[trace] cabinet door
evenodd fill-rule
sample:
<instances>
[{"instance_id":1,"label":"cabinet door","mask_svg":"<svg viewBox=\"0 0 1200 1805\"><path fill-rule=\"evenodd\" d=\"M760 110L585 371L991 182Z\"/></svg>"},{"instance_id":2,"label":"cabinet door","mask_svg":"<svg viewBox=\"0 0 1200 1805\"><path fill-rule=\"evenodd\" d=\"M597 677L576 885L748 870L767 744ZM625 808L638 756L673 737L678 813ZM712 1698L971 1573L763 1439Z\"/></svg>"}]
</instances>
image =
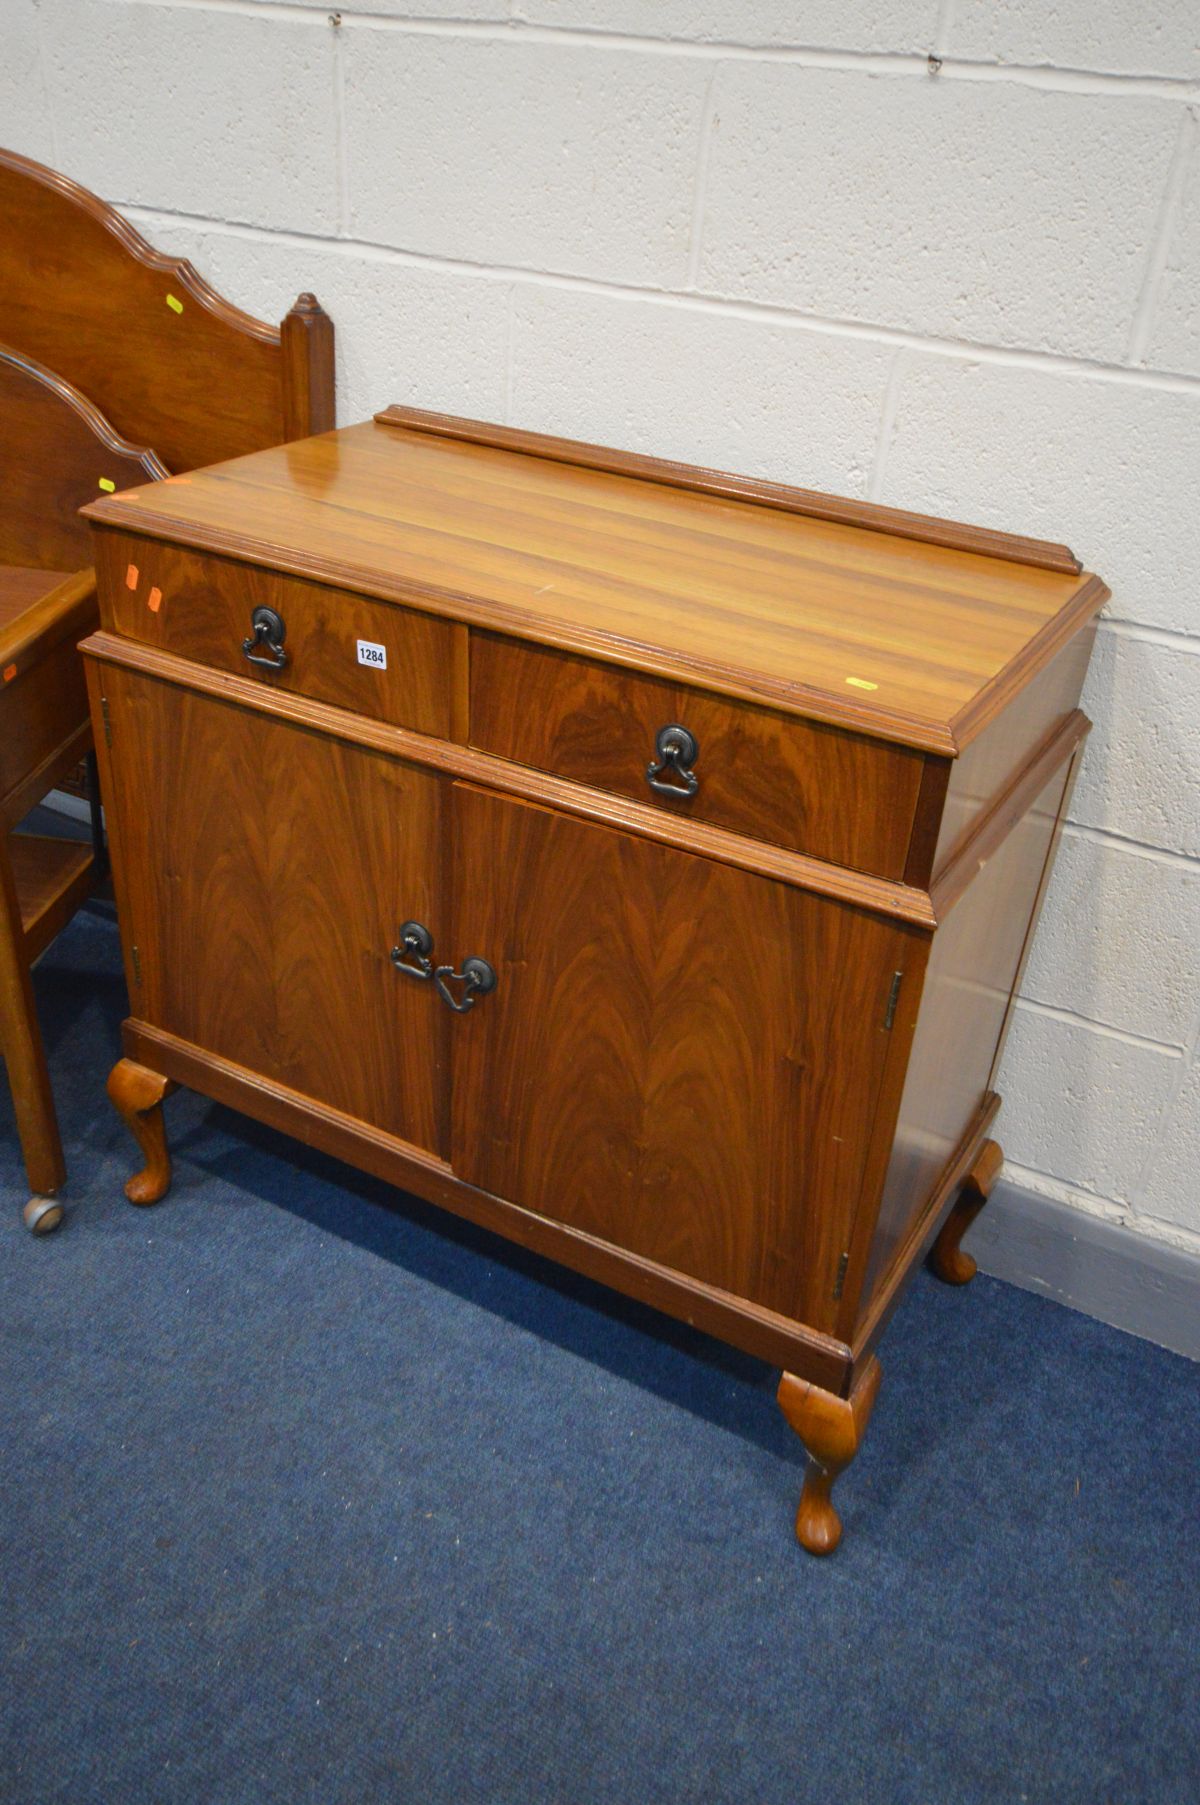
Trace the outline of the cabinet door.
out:
<instances>
[{"instance_id":1,"label":"cabinet door","mask_svg":"<svg viewBox=\"0 0 1200 1805\"><path fill-rule=\"evenodd\" d=\"M886 920L792 887L537 806L455 785L455 953L482 956L496 968L498 987L454 1023L451 1160L459 1177L537 1212L819 1328L832 1320L837 1271L862 1180L867 1138L889 1040L884 1023L893 972L903 967L907 935Z\"/></svg>"},{"instance_id":2,"label":"cabinet door","mask_svg":"<svg viewBox=\"0 0 1200 1805\"><path fill-rule=\"evenodd\" d=\"M425 772L249 710L111 667L102 675L110 723L116 857L121 867L125 940L139 949L130 962L134 1016L434 1153L442 1153L445 1027L428 986L395 970L390 957L400 921L412 917L433 927L438 915L440 780Z\"/></svg>"}]
</instances>

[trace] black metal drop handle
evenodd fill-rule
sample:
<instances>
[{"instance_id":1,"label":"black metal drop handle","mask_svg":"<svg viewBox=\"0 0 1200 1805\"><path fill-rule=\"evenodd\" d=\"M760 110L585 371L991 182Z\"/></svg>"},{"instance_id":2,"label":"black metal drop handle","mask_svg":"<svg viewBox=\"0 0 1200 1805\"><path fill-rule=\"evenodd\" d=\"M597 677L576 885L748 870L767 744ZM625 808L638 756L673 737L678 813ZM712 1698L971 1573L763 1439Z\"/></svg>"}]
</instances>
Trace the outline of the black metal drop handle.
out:
<instances>
[{"instance_id":1,"label":"black metal drop handle","mask_svg":"<svg viewBox=\"0 0 1200 1805\"><path fill-rule=\"evenodd\" d=\"M472 956L464 960L461 972L449 965L439 966L434 972L434 982L441 997L455 1013L465 1013L473 1008L476 1000L494 990L498 982L496 973L487 960ZM447 983L448 978L463 983L465 987L461 1000L456 1000Z\"/></svg>"},{"instance_id":2,"label":"black metal drop handle","mask_svg":"<svg viewBox=\"0 0 1200 1805\"><path fill-rule=\"evenodd\" d=\"M286 632L285 621L276 611L265 605L254 608L251 618L252 634L243 641L242 650L248 661L262 668L278 671L284 669L289 662L289 655L283 648ZM256 647L262 647L266 655L259 654Z\"/></svg>"},{"instance_id":3,"label":"black metal drop handle","mask_svg":"<svg viewBox=\"0 0 1200 1805\"><path fill-rule=\"evenodd\" d=\"M399 943L391 949L391 959L396 969L417 980L427 981L433 978L432 954L434 942L429 930L421 923L412 920L402 923L399 932Z\"/></svg>"},{"instance_id":4,"label":"black metal drop handle","mask_svg":"<svg viewBox=\"0 0 1200 1805\"><path fill-rule=\"evenodd\" d=\"M690 798L697 793L700 781L691 767L698 761L699 748L695 737L682 725L672 724L660 728L656 737L656 759L648 765L646 774L650 788L659 794L675 798ZM663 772L671 773L671 778L663 779Z\"/></svg>"}]
</instances>

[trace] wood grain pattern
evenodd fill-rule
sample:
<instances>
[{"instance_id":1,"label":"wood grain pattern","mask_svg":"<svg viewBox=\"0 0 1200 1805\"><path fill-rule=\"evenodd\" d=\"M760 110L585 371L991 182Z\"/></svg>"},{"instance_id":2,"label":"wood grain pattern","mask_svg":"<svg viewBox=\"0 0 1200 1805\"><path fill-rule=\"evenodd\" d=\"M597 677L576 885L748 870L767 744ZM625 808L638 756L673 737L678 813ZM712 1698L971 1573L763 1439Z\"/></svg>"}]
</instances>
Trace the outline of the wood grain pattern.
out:
<instances>
[{"instance_id":1,"label":"wood grain pattern","mask_svg":"<svg viewBox=\"0 0 1200 1805\"><path fill-rule=\"evenodd\" d=\"M692 689L486 634L475 634L471 654L471 742L484 750L695 819L708 821L837 864L899 879L904 870L924 761L918 753ZM694 770L700 787L692 799L663 799L650 790L646 779L659 728L674 722L690 730L701 751Z\"/></svg>"},{"instance_id":2,"label":"wood grain pattern","mask_svg":"<svg viewBox=\"0 0 1200 1805\"><path fill-rule=\"evenodd\" d=\"M787 485L511 427L392 404L373 417L380 423L525 454L777 508L783 511L866 528L900 538L909 538L1071 574L1080 572L1080 563L1066 546Z\"/></svg>"},{"instance_id":3,"label":"wood grain pattern","mask_svg":"<svg viewBox=\"0 0 1200 1805\"><path fill-rule=\"evenodd\" d=\"M428 989L395 972L389 957L401 920L414 917L435 927L446 914L437 890L440 805L438 780L403 765L110 668L103 679L114 729L106 758L112 807L121 824L112 851L122 873L122 927L135 1012L166 1030L434 1152L440 1151L444 1014Z\"/></svg>"},{"instance_id":4,"label":"wood grain pattern","mask_svg":"<svg viewBox=\"0 0 1200 1805\"><path fill-rule=\"evenodd\" d=\"M162 1109L164 1099L174 1087L167 1077L124 1057L112 1069L107 1082L108 1095L137 1142L145 1161L145 1166L124 1185L125 1195L129 1201L142 1206L154 1205L165 1196L171 1181L171 1164L166 1141Z\"/></svg>"},{"instance_id":5,"label":"wood grain pattern","mask_svg":"<svg viewBox=\"0 0 1200 1805\"><path fill-rule=\"evenodd\" d=\"M465 1181L825 1331L832 1319L839 1261L862 1176L865 1142L888 1042L884 1021L889 984L907 949L903 934L886 923L726 868L460 784L455 790L454 956L482 955L496 968L499 987L455 1025L452 1165Z\"/></svg>"},{"instance_id":6,"label":"wood grain pattern","mask_svg":"<svg viewBox=\"0 0 1200 1805\"><path fill-rule=\"evenodd\" d=\"M254 319L220 297L186 261L157 253L114 209L68 178L7 150L0 150L0 244L32 249L0 257L0 338L53 371L87 395L127 440L153 447L168 469L181 472L332 425L332 327L315 326L312 296L297 305L304 318L289 334L299 342L282 345L280 329Z\"/></svg>"},{"instance_id":7,"label":"wood grain pattern","mask_svg":"<svg viewBox=\"0 0 1200 1805\"><path fill-rule=\"evenodd\" d=\"M93 518L119 523L136 504L141 530L204 548L224 546L267 563L488 627L953 756L975 708L998 709L1102 604L1108 592L1098 579L1030 568L1005 561L494 448L367 423L197 475L187 486L167 484L89 509Z\"/></svg>"},{"instance_id":8,"label":"wood grain pattern","mask_svg":"<svg viewBox=\"0 0 1200 1805\"><path fill-rule=\"evenodd\" d=\"M845 1344L729 1293L682 1276L566 1224L544 1218L456 1179L446 1162L374 1127L132 1017L121 1026L125 1055L227 1105L396 1186L720 1338L771 1364L803 1372L832 1391L849 1384L851 1353Z\"/></svg>"},{"instance_id":9,"label":"wood grain pattern","mask_svg":"<svg viewBox=\"0 0 1200 1805\"><path fill-rule=\"evenodd\" d=\"M44 791L36 787L44 779L46 789L56 780L65 747L72 746L76 760L86 750L88 713L82 667L74 646L73 634L86 632L95 619L95 600L90 573L81 580L53 581L48 593L0 626L0 823L14 824Z\"/></svg>"},{"instance_id":10,"label":"wood grain pattern","mask_svg":"<svg viewBox=\"0 0 1200 1805\"><path fill-rule=\"evenodd\" d=\"M61 572L0 565L0 681L7 685L65 639L74 642L93 627L98 617L94 574L90 568L64 576Z\"/></svg>"},{"instance_id":11,"label":"wood grain pattern","mask_svg":"<svg viewBox=\"0 0 1200 1805\"><path fill-rule=\"evenodd\" d=\"M0 848L0 1047L12 1096L21 1150L30 1188L44 1197L53 1195L63 1184L66 1170L40 1030L35 1011L29 962L25 949L21 901L6 850Z\"/></svg>"},{"instance_id":12,"label":"wood grain pattern","mask_svg":"<svg viewBox=\"0 0 1200 1805\"><path fill-rule=\"evenodd\" d=\"M311 728L344 742L384 752L432 770L501 789L603 824L630 829L662 844L678 846L878 914L931 929L936 923L929 895L925 891L784 850L698 821L683 821L676 814L509 763L466 746L440 741L259 683L179 660L175 656L101 631L84 640L81 649L90 661L146 674L201 694L250 707L277 719Z\"/></svg>"},{"instance_id":13,"label":"wood grain pattern","mask_svg":"<svg viewBox=\"0 0 1200 1805\"><path fill-rule=\"evenodd\" d=\"M26 958L32 963L63 927L90 891L93 861L91 844L74 840L26 833L8 835L8 853L19 903Z\"/></svg>"},{"instance_id":14,"label":"wood grain pattern","mask_svg":"<svg viewBox=\"0 0 1200 1805\"><path fill-rule=\"evenodd\" d=\"M740 499L717 478L422 420L335 433L88 509L100 536L105 628L84 641L94 702L113 730L105 760L116 883L134 1013L123 1029L124 1052L158 1084L181 1081L784 1366L779 1401L811 1455L796 1525L803 1546L827 1553L842 1534L831 1486L860 1443L879 1380L874 1346L915 1265L949 1215L938 1257L949 1268L958 1188L987 1183L994 1067L1087 721L1073 705L1103 587L1053 546L1029 554L950 528L940 544L860 510L831 519L782 494ZM701 741L694 802L661 801L645 787L657 729L675 721ZM283 612L297 663L282 682L240 668L250 604ZM389 953L405 917L427 926L450 991L393 969ZM497 985L461 1014L447 1008L470 956L492 965ZM348 631L389 645L387 684L341 656Z\"/></svg>"},{"instance_id":15,"label":"wood grain pattern","mask_svg":"<svg viewBox=\"0 0 1200 1805\"><path fill-rule=\"evenodd\" d=\"M831 1498L833 1483L857 1453L874 1407L881 1376L879 1361L872 1356L865 1363L848 1398L841 1398L785 1370L776 1397L789 1425L803 1442L809 1457L795 1524L796 1538L809 1553L820 1556L831 1554L841 1542L843 1526Z\"/></svg>"},{"instance_id":16,"label":"wood grain pattern","mask_svg":"<svg viewBox=\"0 0 1200 1805\"><path fill-rule=\"evenodd\" d=\"M102 481L121 491L167 473L155 455L122 439L87 398L44 367L0 344L0 416L5 424L0 441L0 563L71 572L91 562L90 530L77 510L100 495Z\"/></svg>"},{"instance_id":17,"label":"wood grain pattern","mask_svg":"<svg viewBox=\"0 0 1200 1805\"><path fill-rule=\"evenodd\" d=\"M455 628L443 620L228 559L202 555L131 534L97 534L96 562L103 575L105 626L131 639L162 648L177 656L252 680L259 687L315 697L366 718L391 721L430 735L448 737L451 727L452 643ZM255 607L270 606L285 621L288 665L277 673L249 664L243 651ZM367 667L357 661L358 640L384 646L386 668Z\"/></svg>"}]
</instances>

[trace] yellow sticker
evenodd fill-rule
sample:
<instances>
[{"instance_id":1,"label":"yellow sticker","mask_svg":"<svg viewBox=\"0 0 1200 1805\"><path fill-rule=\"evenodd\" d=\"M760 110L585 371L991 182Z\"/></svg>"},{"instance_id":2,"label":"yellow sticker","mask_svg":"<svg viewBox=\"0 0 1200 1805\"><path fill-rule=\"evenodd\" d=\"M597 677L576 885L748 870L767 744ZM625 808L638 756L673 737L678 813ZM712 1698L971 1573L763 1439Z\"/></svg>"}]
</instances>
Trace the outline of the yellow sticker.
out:
<instances>
[{"instance_id":1,"label":"yellow sticker","mask_svg":"<svg viewBox=\"0 0 1200 1805\"><path fill-rule=\"evenodd\" d=\"M854 677L849 677L845 680L847 685L868 691L873 691L878 689L879 685L874 682Z\"/></svg>"},{"instance_id":2,"label":"yellow sticker","mask_svg":"<svg viewBox=\"0 0 1200 1805\"><path fill-rule=\"evenodd\" d=\"M183 310L183 304L174 294L168 293L165 298L167 305L177 314L181 314Z\"/></svg>"},{"instance_id":3,"label":"yellow sticker","mask_svg":"<svg viewBox=\"0 0 1200 1805\"><path fill-rule=\"evenodd\" d=\"M101 477L98 482L99 489L111 495L115 490L115 482L111 479L105 477Z\"/></svg>"}]
</instances>

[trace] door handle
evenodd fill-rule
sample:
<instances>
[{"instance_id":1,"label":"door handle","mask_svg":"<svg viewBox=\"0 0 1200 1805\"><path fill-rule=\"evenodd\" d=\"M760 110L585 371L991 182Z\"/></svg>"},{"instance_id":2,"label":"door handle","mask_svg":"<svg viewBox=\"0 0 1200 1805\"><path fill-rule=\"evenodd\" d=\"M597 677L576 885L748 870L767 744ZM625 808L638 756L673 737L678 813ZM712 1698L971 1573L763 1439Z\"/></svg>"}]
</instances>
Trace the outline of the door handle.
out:
<instances>
[{"instance_id":1,"label":"door handle","mask_svg":"<svg viewBox=\"0 0 1200 1805\"><path fill-rule=\"evenodd\" d=\"M411 920L403 923L399 930L399 943L391 949L391 960L396 969L417 980L428 981L433 977L432 953L434 942L429 930L421 923Z\"/></svg>"},{"instance_id":2,"label":"door handle","mask_svg":"<svg viewBox=\"0 0 1200 1805\"><path fill-rule=\"evenodd\" d=\"M289 664L289 654L282 648L286 635L286 625L281 615L275 610L261 605L253 610L251 618L252 634L243 641L242 652L250 663L269 670L280 671ZM263 647L260 653L256 647Z\"/></svg>"},{"instance_id":3,"label":"door handle","mask_svg":"<svg viewBox=\"0 0 1200 1805\"><path fill-rule=\"evenodd\" d=\"M464 960L461 972L448 965L437 967L433 974L436 988L447 1005L456 1013L465 1013L474 1007L477 998L487 995L496 988L498 981L495 971L487 961L474 955ZM456 1000L447 980L463 983L464 988L461 1000Z\"/></svg>"}]
</instances>

